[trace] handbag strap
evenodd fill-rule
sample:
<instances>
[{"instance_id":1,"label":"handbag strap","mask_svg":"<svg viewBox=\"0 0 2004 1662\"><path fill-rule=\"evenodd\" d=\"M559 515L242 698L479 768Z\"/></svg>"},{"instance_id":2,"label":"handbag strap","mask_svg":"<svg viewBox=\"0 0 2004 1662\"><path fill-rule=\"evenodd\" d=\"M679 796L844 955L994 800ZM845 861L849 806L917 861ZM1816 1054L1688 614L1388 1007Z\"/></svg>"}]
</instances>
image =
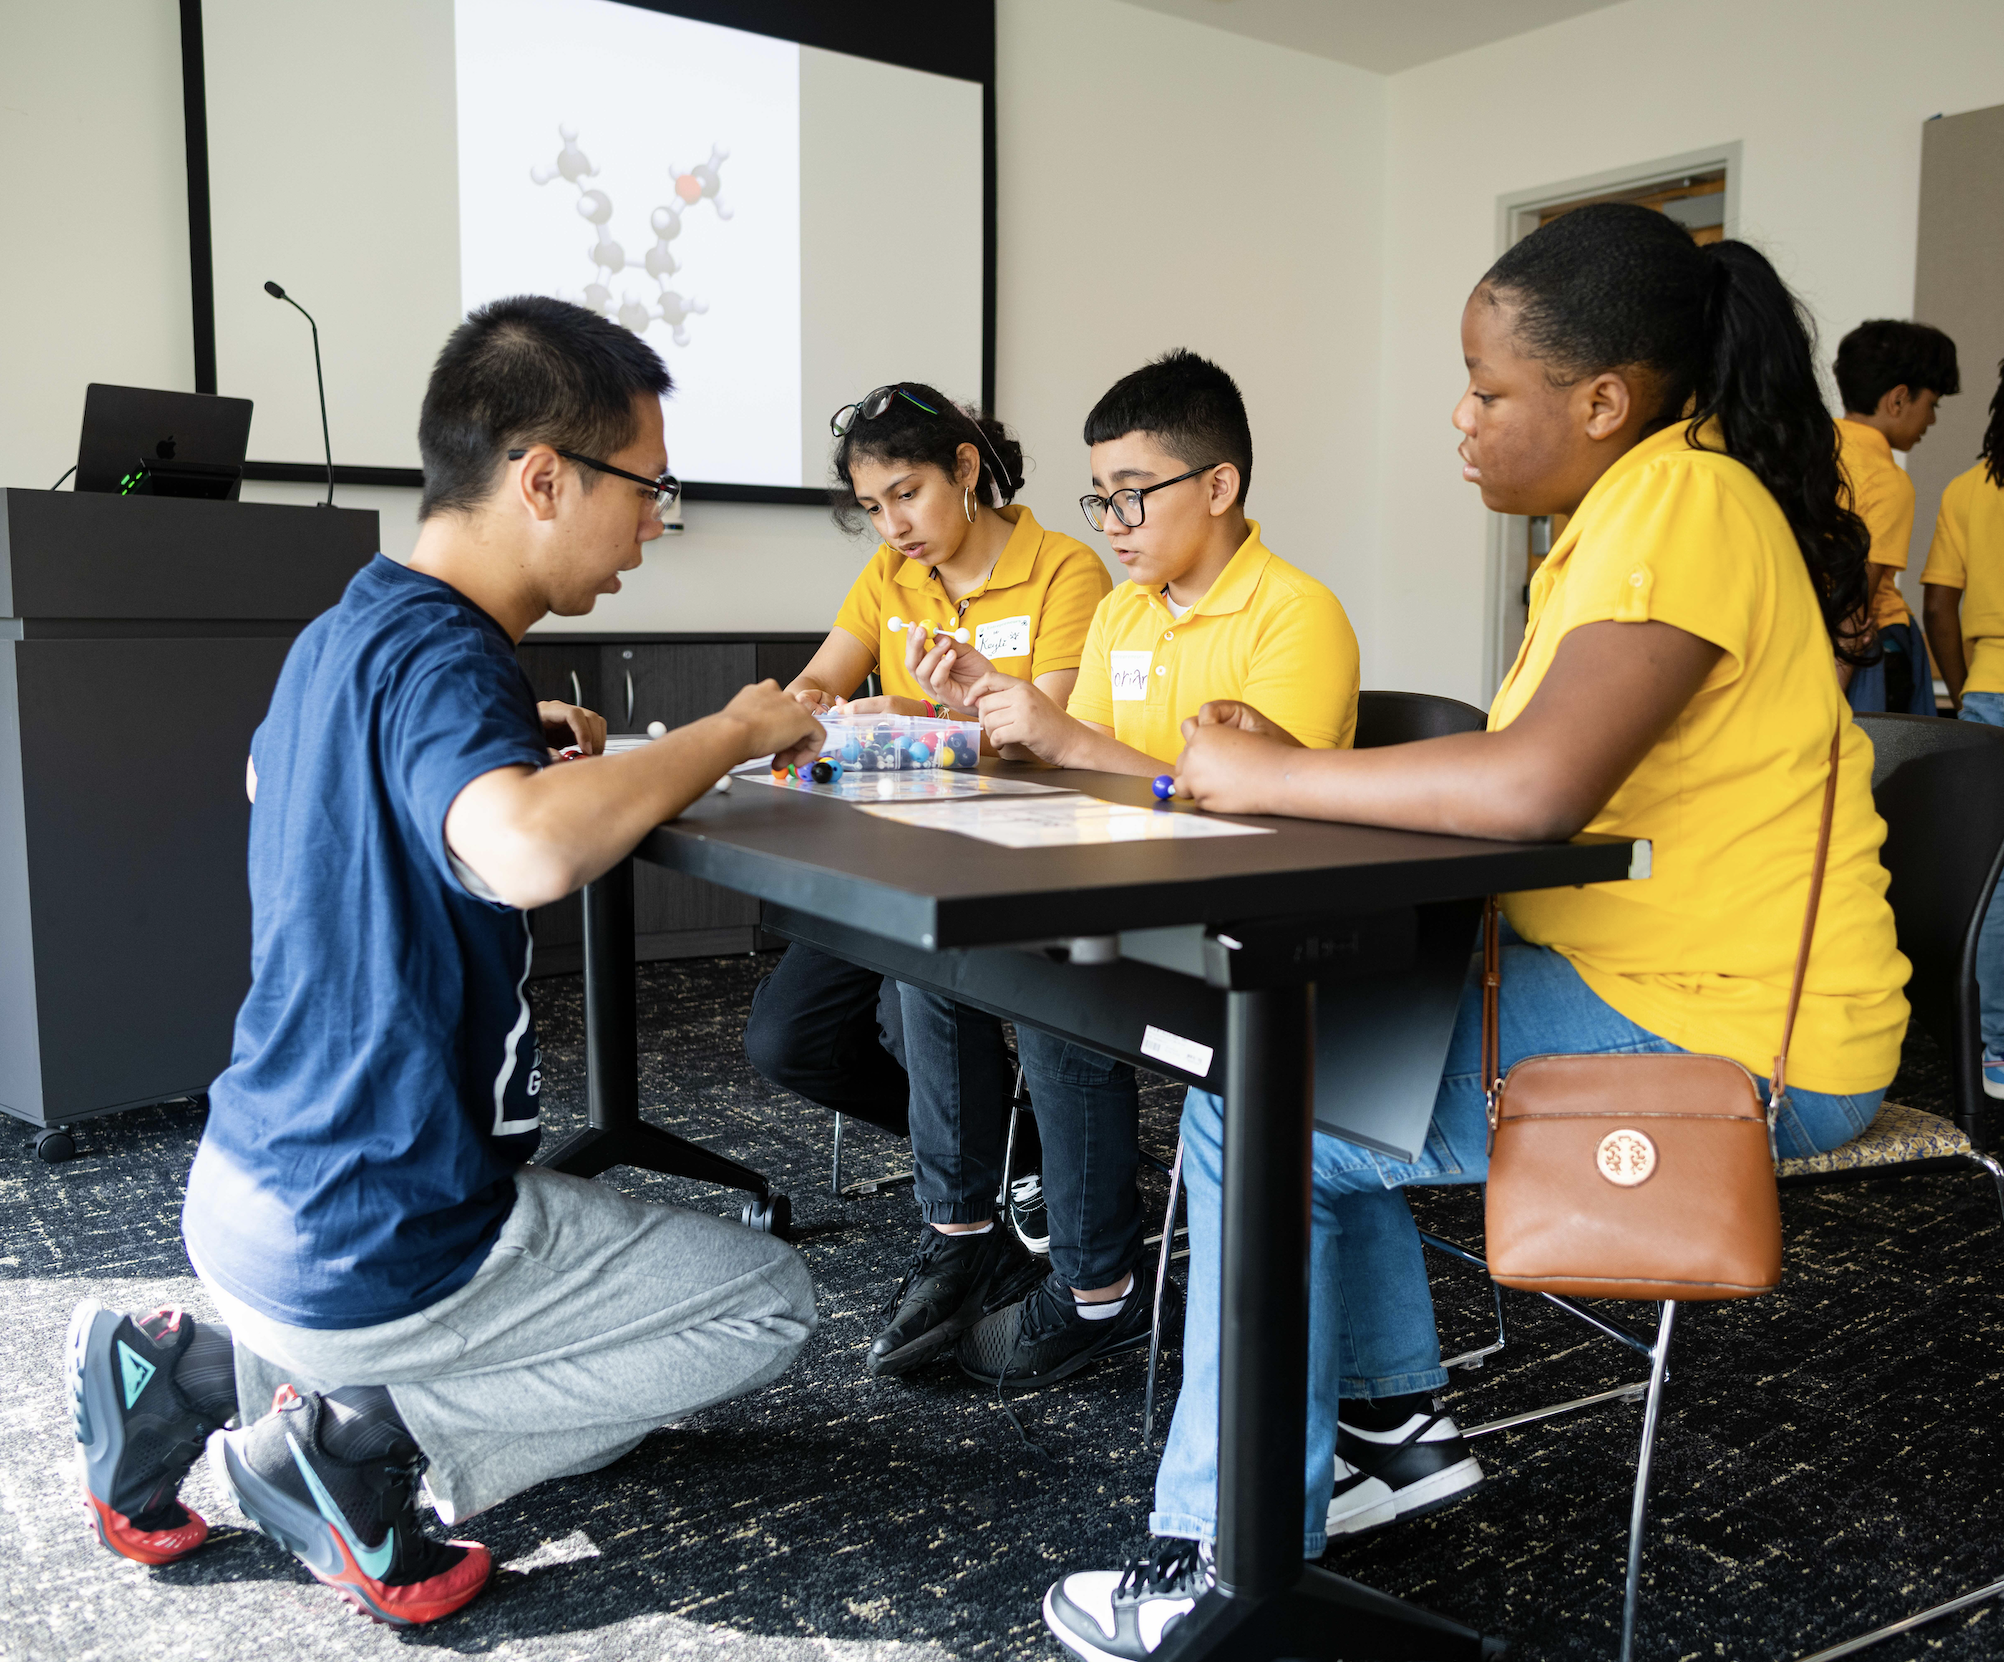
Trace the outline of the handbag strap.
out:
<instances>
[{"instance_id":1,"label":"handbag strap","mask_svg":"<svg viewBox=\"0 0 2004 1662\"><path fill-rule=\"evenodd\" d=\"M1771 1127L1786 1093L1786 1066L1813 941L1832 830L1843 727L1842 718L1833 733L1807 904L1786 1012L1781 1045L1771 1069L1768 1116ZM1488 1121L1492 1138L1498 1122L1498 1102L1502 1080L1500 1070L1500 936L1498 903L1493 895L1485 899L1483 919L1482 1026L1480 1061Z\"/></svg>"}]
</instances>

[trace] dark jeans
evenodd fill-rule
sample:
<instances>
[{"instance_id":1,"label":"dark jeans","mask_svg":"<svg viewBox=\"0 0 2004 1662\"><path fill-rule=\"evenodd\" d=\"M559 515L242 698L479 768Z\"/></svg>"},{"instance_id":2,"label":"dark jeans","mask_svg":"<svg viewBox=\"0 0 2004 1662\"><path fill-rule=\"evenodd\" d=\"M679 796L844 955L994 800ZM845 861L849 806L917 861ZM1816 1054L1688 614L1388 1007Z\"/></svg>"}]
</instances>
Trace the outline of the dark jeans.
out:
<instances>
[{"instance_id":1,"label":"dark jeans","mask_svg":"<svg viewBox=\"0 0 2004 1662\"><path fill-rule=\"evenodd\" d=\"M1138 1186L1138 1092L1133 1068L1020 1024L1016 1042L1044 1147L1043 1184L1049 1219L1052 1269L1063 1285L1088 1290L1113 1285L1140 1259L1143 1222ZM1007 1064L997 1020L940 996L907 985L900 988L910 1085L910 1123L917 1199L930 1222L979 1222L994 1216L1007 1128Z\"/></svg>"},{"instance_id":2,"label":"dark jeans","mask_svg":"<svg viewBox=\"0 0 2004 1662\"><path fill-rule=\"evenodd\" d=\"M789 946L776 969L756 988L744 1040L747 1057L763 1078L831 1110L856 1117L903 1135L907 1129L908 1082L904 1065L904 1028L897 984L885 976L798 944Z\"/></svg>"}]
</instances>

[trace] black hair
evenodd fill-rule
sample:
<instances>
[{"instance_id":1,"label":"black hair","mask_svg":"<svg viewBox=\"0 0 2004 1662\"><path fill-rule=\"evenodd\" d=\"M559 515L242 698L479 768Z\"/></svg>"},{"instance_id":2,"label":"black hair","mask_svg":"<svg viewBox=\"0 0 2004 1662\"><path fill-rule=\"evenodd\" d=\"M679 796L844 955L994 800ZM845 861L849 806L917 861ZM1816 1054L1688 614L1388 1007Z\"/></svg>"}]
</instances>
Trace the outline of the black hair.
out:
<instances>
[{"instance_id":1,"label":"black hair","mask_svg":"<svg viewBox=\"0 0 2004 1662\"><path fill-rule=\"evenodd\" d=\"M1985 465L1987 475L1992 484L2004 487L2004 361L1999 362L1999 385L1989 405L1989 418L1978 457Z\"/></svg>"},{"instance_id":2,"label":"black hair","mask_svg":"<svg viewBox=\"0 0 2004 1662\"><path fill-rule=\"evenodd\" d=\"M932 465L952 481L960 465L959 446L972 443L979 455L979 470L972 488L976 496L996 508L1010 504L1024 483L1024 455L1020 444L994 417L981 415L953 401L928 384L907 381L892 384L896 390L878 416L860 418L837 440L832 460L834 484L830 494L833 516L839 528L852 534L868 523L852 485L852 466L859 460Z\"/></svg>"},{"instance_id":3,"label":"black hair","mask_svg":"<svg viewBox=\"0 0 2004 1662\"><path fill-rule=\"evenodd\" d=\"M1875 412L1881 399L1896 387L1905 386L1914 394L1928 389L1945 398L1961 391L1955 343L1945 332L1930 326L1901 320L1871 320L1860 325L1842 338L1835 358L1834 373L1845 411L1866 414Z\"/></svg>"},{"instance_id":4,"label":"black hair","mask_svg":"<svg viewBox=\"0 0 2004 1662\"><path fill-rule=\"evenodd\" d=\"M1185 349L1172 350L1119 380L1100 398L1086 419L1083 437L1088 446L1108 442L1138 431L1150 435L1170 454L1193 469L1229 462L1238 469L1240 481L1236 505L1242 505L1249 491L1253 458L1250 428L1243 397L1231 376L1217 365Z\"/></svg>"},{"instance_id":5,"label":"black hair","mask_svg":"<svg viewBox=\"0 0 2004 1662\"><path fill-rule=\"evenodd\" d=\"M418 517L476 509L490 495L509 449L545 444L602 460L633 443L638 427L634 403L642 395L664 396L672 390L671 376L654 350L633 332L584 307L541 295L498 299L474 311L452 332L434 365L422 406L418 434L424 481ZM600 478L595 470L577 468L586 491Z\"/></svg>"},{"instance_id":6,"label":"black hair","mask_svg":"<svg viewBox=\"0 0 2004 1662\"><path fill-rule=\"evenodd\" d=\"M1741 241L1725 240L1701 247L1675 220L1639 204L1603 203L1572 210L1515 244L1491 268L1477 291L1514 308L1512 335L1525 354L1543 360L1555 386L1623 367L1648 374L1658 405L1643 434L1688 420L1691 448L1715 448L1745 464L1780 505L1809 569L1837 656L1851 663L1874 661L1850 636L1867 596L1868 531L1848 506L1833 426L1816 377L1812 326L1803 308L1761 252Z\"/></svg>"}]
</instances>

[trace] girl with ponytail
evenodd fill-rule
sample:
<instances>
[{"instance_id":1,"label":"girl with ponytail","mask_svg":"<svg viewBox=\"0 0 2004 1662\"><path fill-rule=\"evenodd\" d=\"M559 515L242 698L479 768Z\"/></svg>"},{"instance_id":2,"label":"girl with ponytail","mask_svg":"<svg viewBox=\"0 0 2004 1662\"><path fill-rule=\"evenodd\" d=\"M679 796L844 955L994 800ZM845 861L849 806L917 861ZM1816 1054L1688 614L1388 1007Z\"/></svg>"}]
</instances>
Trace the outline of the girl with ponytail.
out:
<instances>
[{"instance_id":1,"label":"girl with ponytail","mask_svg":"<svg viewBox=\"0 0 2004 1662\"><path fill-rule=\"evenodd\" d=\"M1496 512L1572 517L1532 584L1527 634L1482 732L1356 752L1297 749L1234 709L1200 715L1177 766L1179 789L1205 807L1529 841L1600 832L1653 843L1649 879L1501 896L1509 922L1501 987L1501 1065L1535 1054L1688 1051L1731 1056L1765 1083L1782 1031L1835 735L1841 751L1828 868L1775 1141L1783 1158L1829 1150L1865 1130L1895 1072L1908 1014L1871 793L1872 748L1843 701L1831 656L1852 653L1844 624L1864 605L1867 534L1840 500L1835 431L1821 398L1804 312L1761 253L1738 241L1701 248L1671 219L1640 206L1606 203L1561 216L1499 258L1466 302L1460 330L1469 386L1454 411L1464 477ZM1488 1135L1479 1060L1481 991L1472 977L1464 994L1421 1159L1408 1164L1320 1134L1315 1138L1306 1555L1326 1539L1452 1499L1482 1481L1478 1463L1431 1395L1446 1384L1417 1233L1401 1187L1485 1179ZM1182 1118L1192 1240L1182 1391L1158 1480L1152 1526L1159 1535L1205 1538L1215 1529L1220 1100L1192 1091ZM1195 1548L1125 1578L1074 1576L1052 1590L1045 1611L1060 1636L1120 1602L1189 1594L1209 1571Z\"/></svg>"}]
</instances>

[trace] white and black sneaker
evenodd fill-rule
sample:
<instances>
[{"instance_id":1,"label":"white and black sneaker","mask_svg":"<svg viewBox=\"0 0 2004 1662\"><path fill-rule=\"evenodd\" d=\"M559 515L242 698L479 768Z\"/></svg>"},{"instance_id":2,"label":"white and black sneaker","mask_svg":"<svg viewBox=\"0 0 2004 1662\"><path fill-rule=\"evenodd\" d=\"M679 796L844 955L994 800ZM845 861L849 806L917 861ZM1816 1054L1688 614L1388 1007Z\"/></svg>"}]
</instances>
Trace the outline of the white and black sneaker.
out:
<instances>
[{"instance_id":1,"label":"white and black sneaker","mask_svg":"<svg viewBox=\"0 0 2004 1662\"><path fill-rule=\"evenodd\" d=\"M1079 1572L1052 1584L1043 1601L1043 1616L1049 1630L1070 1652L1091 1662L1137 1662L1150 1656L1217 1579L1211 1547L1193 1540L1169 1539L1158 1542L1153 1553L1133 1560L1121 1571Z\"/></svg>"},{"instance_id":2,"label":"white and black sneaker","mask_svg":"<svg viewBox=\"0 0 2004 1662\"><path fill-rule=\"evenodd\" d=\"M1049 1256L1050 1232L1046 1203L1040 1174L1032 1173L1011 1183L1008 1209L1011 1228L1025 1249L1034 1255Z\"/></svg>"},{"instance_id":3,"label":"white and black sneaker","mask_svg":"<svg viewBox=\"0 0 2004 1662\"><path fill-rule=\"evenodd\" d=\"M1454 1502L1482 1483L1483 1472L1451 1417L1438 1401L1420 1394L1412 1411L1395 1425L1364 1426L1339 1417L1333 1492L1325 1522L1329 1535L1360 1533L1403 1518L1424 1514ZM1343 1404L1359 1420L1392 1418L1383 1414L1371 1415L1364 1404Z\"/></svg>"}]
</instances>

